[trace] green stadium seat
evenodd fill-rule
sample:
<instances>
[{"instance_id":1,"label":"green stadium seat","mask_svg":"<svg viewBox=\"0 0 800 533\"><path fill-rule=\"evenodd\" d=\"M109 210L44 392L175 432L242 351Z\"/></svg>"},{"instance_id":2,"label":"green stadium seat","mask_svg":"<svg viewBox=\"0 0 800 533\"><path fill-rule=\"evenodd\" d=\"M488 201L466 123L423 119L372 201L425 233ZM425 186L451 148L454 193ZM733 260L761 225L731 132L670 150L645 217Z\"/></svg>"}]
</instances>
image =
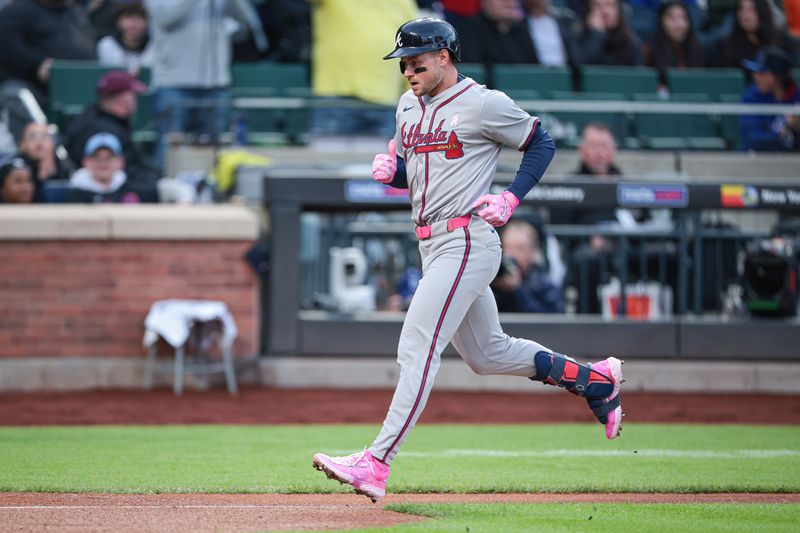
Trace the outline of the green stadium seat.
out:
<instances>
[{"instance_id":1,"label":"green stadium seat","mask_svg":"<svg viewBox=\"0 0 800 533\"><path fill-rule=\"evenodd\" d=\"M738 115L721 115L720 120L721 137L727 142L729 148L734 149L738 147L740 140L740 132ZM731 94L724 94L719 96L722 103L741 103L741 95Z\"/></svg>"},{"instance_id":2,"label":"green stadium seat","mask_svg":"<svg viewBox=\"0 0 800 533\"><path fill-rule=\"evenodd\" d=\"M628 136L628 120L627 113L619 112L577 111L558 111L551 113L552 117L564 126L572 126L579 137L582 129L588 122L602 122L610 127L619 144ZM625 94L618 92L606 92L598 93L563 91L555 91L551 94L554 99L567 101L572 100L617 101L629 100ZM543 116L543 123L546 128L554 128L548 122Z\"/></svg>"},{"instance_id":3,"label":"green stadium seat","mask_svg":"<svg viewBox=\"0 0 800 533\"><path fill-rule=\"evenodd\" d=\"M457 64L457 71L467 77L471 78L479 84L486 84L486 70L483 65L475 63L466 63L462 64Z\"/></svg>"},{"instance_id":4,"label":"green stadium seat","mask_svg":"<svg viewBox=\"0 0 800 533\"><path fill-rule=\"evenodd\" d=\"M302 63L284 63L261 62L257 63L234 63L231 70L232 80L231 94L233 98L242 97L295 97L306 98L311 96L308 67ZM300 143L306 142L310 128L311 116L309 108L293 109L269 108L255 108L237 108L245 113L248 127L248 140L258 142L264 139L273 139L276 132L286 136L291 142Z\"/></svg>"},{"instance_id":5,"label":"green stadium seat","mask_svg":"<svg viewBox=\"0 0 800 533\"><path fill-rule=\"evenodd\" d=\"M706 94L712 102L719 100L719 94L732 94L741 95L744 88L744 77L741 69L696 69L688 70L668 69L667 74L668 87L673 98L686 93L695 93Z\"/></svg>"},{"instance_id":6,"label":"green stadium seat","mask_svg":"<svg viewBox=\"0 0 800 533\"><path fill-rule=\"evenodd\" d=\"M631 95L635 93L657 93L658 77L656 69L641 67L617 67L583 66L581 70L582 90L587 92L606 93L620 92Z\"/></svg>"},{"instance_id":7,"label":"green stadium seat","mask_svg":"<svg viewBox=\"0 0 800 533\"><path fill-rule=\"evenodd\" d=\"M494 70L494 88L505 92L511 96L519 91L535 91L547 98L552 97L553 92L572 90L571 71L566 68L557 68L534 65L495 65Z\"/></svg>"},{"instance_id":8,"label":"green stadium seat","mask_svg":"<svg viewBox=\"0 0 800 533\"><path fill-rule=\"evenodd\" d=\"M714 118L706 114L678 114L656 113L635 113L633 123L636 134L640 139L649 141L658 138L685 138L689 137L702 138L718 138L718 132ZM633 99L638 102L663 102L666 101L653 94L634 94ZM682 101L700 103L709 101L707 94L688 94L683 95Z\"/></svg>"},{"instance_id":9,"label":"green stadium seat","mask_svg":"<svg viewBox=\"0 0 800 533\"><path fill-rule=\"evenodd\" d=\"M256 63L236 63L231 66L231 91L233 96L298 96L310 94L310 85L308 69L307 65L302 63L285 63L260 62Z\"/></svg>"},{"instance_id":10,"label":"green stadium seat","mask_svg":"<svg viewBox=\"0 0 800 533\"><path fill-rule=\"evenodd\" d=\"M689 147L688 142L684 137L656 137L648 139L647 145L650 149L657 150L683 150Z\"/></svg>"}]
</instances>

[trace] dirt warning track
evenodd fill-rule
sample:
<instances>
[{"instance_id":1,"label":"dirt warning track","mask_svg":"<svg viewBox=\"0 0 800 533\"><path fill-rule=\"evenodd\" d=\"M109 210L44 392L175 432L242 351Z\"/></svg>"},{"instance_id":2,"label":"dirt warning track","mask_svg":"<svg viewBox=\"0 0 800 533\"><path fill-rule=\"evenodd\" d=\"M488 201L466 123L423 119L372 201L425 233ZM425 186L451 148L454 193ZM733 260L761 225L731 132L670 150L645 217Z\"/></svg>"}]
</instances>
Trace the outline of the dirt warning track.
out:
<instances>
[{"instance_id":1,"label":"dirt warning track","mask_svg":"<svg viewBox=\"0 0 800 533\"><path fill-rule=\"evenodd\" d=\"M0 531L107 531L112 532L171 531L232 531L321 530L387 526L426 519L385 510L385 506L392 503L800 503L800 494L488 494L397 494L388 496L375 505L362 496L343 494L312 495L254 494L164 494L142 495L86 494L0 493Z\"/></svg>"}]
</instances>

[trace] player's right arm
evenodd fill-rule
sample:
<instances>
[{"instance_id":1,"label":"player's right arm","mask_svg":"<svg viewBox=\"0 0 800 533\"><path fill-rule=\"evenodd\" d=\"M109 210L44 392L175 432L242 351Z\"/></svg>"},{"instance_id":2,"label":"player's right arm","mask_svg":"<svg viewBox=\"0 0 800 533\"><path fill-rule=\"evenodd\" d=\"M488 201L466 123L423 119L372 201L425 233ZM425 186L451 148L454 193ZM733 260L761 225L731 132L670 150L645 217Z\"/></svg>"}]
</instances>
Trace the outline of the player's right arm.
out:
<instances>
[{"instance_id":1,"label":"player's right arm","mask_svg":"<svg viewBox=\"0 0 800 533\"><path fill-rule=\"evenodd\" d=\"M405 163L403 159L396 154L396 139L391 139L388 145L388 153L377 154L374 158L373 163L372 175L375 180L391 186L395 188L407 189L408 187Z\"/></svg>"}]
</instances>

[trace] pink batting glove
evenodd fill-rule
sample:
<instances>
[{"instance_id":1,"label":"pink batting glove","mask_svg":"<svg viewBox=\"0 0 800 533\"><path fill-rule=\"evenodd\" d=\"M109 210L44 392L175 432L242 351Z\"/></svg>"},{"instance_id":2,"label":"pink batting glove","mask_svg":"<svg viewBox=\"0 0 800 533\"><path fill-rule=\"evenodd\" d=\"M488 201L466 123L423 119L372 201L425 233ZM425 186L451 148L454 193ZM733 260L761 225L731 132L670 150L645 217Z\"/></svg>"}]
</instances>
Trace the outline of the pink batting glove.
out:
<instances>
[{"instance_id":1,"label":"pink batting glove","mask_svg":"<svg viewBox=\"0 0 800 533\"><path fill-rule=\"evenodd\" d=\"M372 175L374 180L387 184L393 181L397 169L396 150L396 141L393 139L388 142L388 154L378 154L374 157Z\"/></svg>"},{"instance_id":2,"label":"pink batting glove","mask_svg":"<svg viewBox=\"0 0 800 533\"><path fill-rule=\"evenodd\" d=\"M473 210L484 206L481 210L477 211L477 215L484 219L488 223L495 227L503 226L509 219L513 213L514 209L519 205L519 201L514 194L508 191L505 191L499 195L487 194L479 198L472 207Z\"/></svg>"}]
</instances>

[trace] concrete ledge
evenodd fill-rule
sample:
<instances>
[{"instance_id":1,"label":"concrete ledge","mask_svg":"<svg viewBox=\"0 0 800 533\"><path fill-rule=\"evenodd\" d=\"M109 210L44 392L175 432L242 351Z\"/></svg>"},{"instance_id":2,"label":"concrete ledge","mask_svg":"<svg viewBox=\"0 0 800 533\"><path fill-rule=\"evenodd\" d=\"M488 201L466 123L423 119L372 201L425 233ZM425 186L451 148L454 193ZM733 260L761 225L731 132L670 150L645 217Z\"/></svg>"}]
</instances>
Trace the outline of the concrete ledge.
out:
<instances>
[{"instance_id":1,"label":"concrete ledge","mask_svg":"<svg viewBox=\"0 0 800 533\"><path fill-rule=\"evenodd\" d=\"M0 211L0 240L106 240L110 237L106 214L96 207L90 206L67 205L63 206L43 205L4 205Z\"/></svg>"},{"instance_id":2,"label":"concrete ledge","mask_svg":"<svg viewBox=\"0 0 800 533\"><path fill-rule=\"evenodd\" d=\"M226 205L180 206L165 204L161 205L50 205L4 206L0 213L0 240L14 241L49 240L235 240L250 241L259 237L259 216L253 211L244 207Z\"/></svg>"},{"instance_id":3,"label":"concrete ledge","mask_svg":"<svg viewBox=\"0 0 800 533\"><path fill-rule=\"evenodd\" d=\"M626 391L800 394L800 363L764 362L732 362L655 360L633 361L625 363ZM26 358L22 359L0 359L0 392L15 391L60 391L102 389L141 389L144 381L144 358ZM399 375L399 366L389 358L267 357L260 360L258 376L249 372L236 372L239 383L260 383L267 387L288 388L395 388ZM558 389L534 383L524 378L509 376L479 376L471 372L464 362L455 358L445 358L436 377L435 389L487 391L517 391L543 393L559 393ZM157 376L157 386L169 386L172 379L170 374ZM187 375L186 388L198 387L201 383ZM211 376L212 382L221 381L222 376Z\"/></svg>"}]
</instances>

